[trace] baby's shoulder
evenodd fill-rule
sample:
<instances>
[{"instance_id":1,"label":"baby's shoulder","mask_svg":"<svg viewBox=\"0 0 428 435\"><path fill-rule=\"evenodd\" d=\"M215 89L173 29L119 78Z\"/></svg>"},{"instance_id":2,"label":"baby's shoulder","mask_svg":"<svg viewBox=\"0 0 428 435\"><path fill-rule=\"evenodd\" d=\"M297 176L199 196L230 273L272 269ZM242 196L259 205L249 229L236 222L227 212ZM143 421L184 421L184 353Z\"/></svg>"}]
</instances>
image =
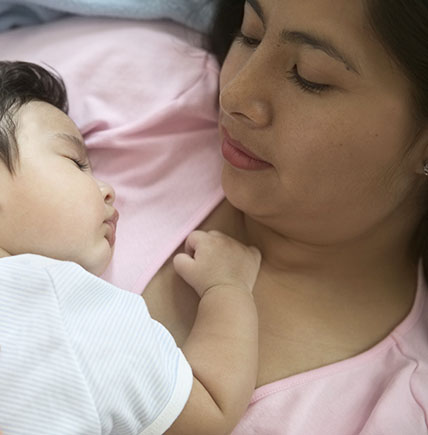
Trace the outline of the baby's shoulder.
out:
<instances>
[{"instance_id":1,"label":"baby's shoulder","mask_svg":"<svg viewBox=\"0 0 428 435\"><path fill-rule=\"evenodd\" d=\"M48 267L61 265L68 262L66 262L40 255L32 254L29 253L27 254L16 255L0 258L0 270L4 270L12 268L18 269L21 268L26 270L31 269L35 270L40 269L42 270Z\"/></svg>"},{"instance_id":2,"label":"baby's shoulder","mask_svg":"<svg viewBox=\"0 0 428 435\"><path fill-rule=\"evenodd\" d=\"M53 275L60 275L69 272L74 276L91 275L76 263L57 260L48 257L32 254L23 254L14 256L0 258L0 286L2 289L14 287L29 291L34 287L47 289L56 286L53 279Z\"/></svg>"},{"instance_id":3,"label":"baby's shoulder","mask_svg":"<svg viewBox=\"0 0 428 435\"><path fill-rule=\"evenodd\" d=\"M32 276L41 276L46 274L46 270L50 267L62 262L46 257L33 254L23 254L21 255L17 255L0 258L0 275L4 280L8 277L12 278L16 282L25 280Z\"/></svg>"}]
</instances>

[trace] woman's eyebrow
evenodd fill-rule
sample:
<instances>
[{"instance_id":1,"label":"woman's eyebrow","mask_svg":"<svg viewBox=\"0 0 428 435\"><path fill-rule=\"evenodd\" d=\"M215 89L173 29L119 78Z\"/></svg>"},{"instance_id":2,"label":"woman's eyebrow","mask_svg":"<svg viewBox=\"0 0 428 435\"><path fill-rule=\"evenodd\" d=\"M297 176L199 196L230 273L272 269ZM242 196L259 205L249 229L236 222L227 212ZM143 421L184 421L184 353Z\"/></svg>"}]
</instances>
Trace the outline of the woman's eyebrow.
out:
<instances>
[{"instance_id":1,"label":"woman's eyebrow","mask_svg":"<svg viewBox=\"0 0 428 435\"><path fill-rule=\"evenodd\" d=\"M325 53L329 56L345 65L347 69L357 74L360 74L354 63L349 59L327 39L305 32L297 31L289 31L284 29L281 33L281 41L291 43L310 46L312 48L323 51ZM263 9L259 1L260 0L245 0L253 9L265 25L265 19Z\"/></svg>"},{"instance_id":2,"label":"woman's eyebrow","mask_svg":"<svg viewBox=\"0 0 428 435\"><path fill-rule=\"evenodd\" d=\"M338 61L343 63L347 69L357 74L361 74L356 67L354 62L351 61L340 52L332 43L325 39L305 32L295 31L291 31L283 30L281 33L281 40L284 42L290 42L295 44L306 45L312 48L323 51L325 53L329 56Z\"/></svg>"},{"instance_id":3,"label":"woman's eyebrow","mask_svg":"<svg viewBox=\"0 0 428 435\"><path fill-rule=\"evenodd\" d=\"M246 1L254 10L258 16L259 16L263 23L265 23L264 15L263 10L258 0L246 0Z\"/></svg>"}]
</instances>

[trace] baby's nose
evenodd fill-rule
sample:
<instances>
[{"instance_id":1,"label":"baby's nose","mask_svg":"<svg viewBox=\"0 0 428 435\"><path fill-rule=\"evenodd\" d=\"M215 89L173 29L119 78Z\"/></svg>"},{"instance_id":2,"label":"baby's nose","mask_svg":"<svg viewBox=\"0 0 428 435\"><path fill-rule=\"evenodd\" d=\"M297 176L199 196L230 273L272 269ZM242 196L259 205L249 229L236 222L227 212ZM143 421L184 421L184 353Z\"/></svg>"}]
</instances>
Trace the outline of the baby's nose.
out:
<instances>
[{"instance_id":1,"label":"baby's nose","mask_svg":"<svg viewBox=\"0 0 428 435\"><path fill-rule=\"evenodd\" d=\"M103 197L105 203L110 204L110 205L114 203L116 196L115 192L112 186L109 184L99 180L97 180L97 182Z\"/></svg>"}]
</instances>

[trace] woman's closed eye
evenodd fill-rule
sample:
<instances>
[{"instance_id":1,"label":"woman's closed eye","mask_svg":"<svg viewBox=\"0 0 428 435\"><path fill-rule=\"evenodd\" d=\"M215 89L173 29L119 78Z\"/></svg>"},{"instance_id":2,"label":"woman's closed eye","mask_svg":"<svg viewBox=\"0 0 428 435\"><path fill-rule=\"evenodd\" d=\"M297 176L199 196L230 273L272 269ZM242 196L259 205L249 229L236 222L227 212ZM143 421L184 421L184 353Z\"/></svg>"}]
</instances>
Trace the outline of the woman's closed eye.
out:
<instances>
[{"instance_id":1,"label":"woman's closed eye","mask_svg":"<svg viewBox=\"0 0 428 435\"><path fill-rule=\"evenodd\" d=\"M321 94L321 93L332 89L332 86L327 84L314 82L308 80L301 76L298 71L297 65L294 65L292 69L289 71L287 73L288 78L294 83L298 85L303 91L315 94ZM259 39L250 37L246 35L240 29L235 35L235 41L246 47L253 49L256 49L261 42Z\"/></svg>"},{"instance_id":2,"label":"woman's closed eye","mask_svg":"<svg viewBox=\"0 0 428 435\"><path fill-rule=\"evenodd\" d=\"M241 31L243 30L238 30L235 35L234 40L244 46L251 48L255 48L259 45L261 41L255 38L252 38L246 35Z\"/></svg>"},{"instance_id":3,"label":"woman's closed eye","mask_svg":"<svg viewBox=\"0 0 428 435\"><path fill-rule=\"evenodd\" d=\"M303 91L318 94L332 89L332 86L327 84L319 83L314 82L307 80L298 73L297 65L294 65L292 69L287 72L288 78L293 82L297 84Z\"/></svg>"}]
</instances>

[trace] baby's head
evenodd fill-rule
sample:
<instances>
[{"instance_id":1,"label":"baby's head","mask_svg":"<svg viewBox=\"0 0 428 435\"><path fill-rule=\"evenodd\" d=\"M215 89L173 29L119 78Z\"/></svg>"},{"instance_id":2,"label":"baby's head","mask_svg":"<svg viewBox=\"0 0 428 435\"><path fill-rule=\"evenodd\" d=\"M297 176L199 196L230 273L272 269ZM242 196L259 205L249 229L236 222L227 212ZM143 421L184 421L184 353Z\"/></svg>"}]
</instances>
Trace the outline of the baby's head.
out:
<instances>
[{"instance_id":1,"label":"baby's head","mask_svg":"<svg viewBox=\"0 0 428 435\"><path fill-rule=\"evenodd\" d=\"M67 96L63 82L59 77L34 64L23 62L0 62L0 256L17 255L27 253L37 254L62 260L74 261L92 273L99 275L105 270L112 256L115 239L115 232L118 215L113 205L115 194L113 189L93 176L85 145L79 130L67 114Z\"/></svg>"}]
</instances>

